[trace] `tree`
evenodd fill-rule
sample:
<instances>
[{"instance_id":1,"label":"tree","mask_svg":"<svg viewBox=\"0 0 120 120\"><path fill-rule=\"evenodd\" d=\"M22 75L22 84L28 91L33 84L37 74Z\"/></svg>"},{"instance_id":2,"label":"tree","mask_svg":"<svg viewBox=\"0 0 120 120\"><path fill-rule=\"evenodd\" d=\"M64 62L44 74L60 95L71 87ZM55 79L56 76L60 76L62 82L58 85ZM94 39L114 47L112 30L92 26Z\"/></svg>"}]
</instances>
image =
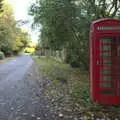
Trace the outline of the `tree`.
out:
<instances>
[{"instance_id":1,"label":"tree","mask_svg":"<svg viewBox=\"0 0 120 120\"><path fill-rule=\"evenodd\" d=\"M30 41L31 43L31 39L30 36L27 32L26 30L25 32L25 30L18 27L16 27L15 40L14 39L13 49L12 49L14 53L18 53L18 52L23 50L23 48L24 50L26 46L27 47L29 43Z\"/></svg>"},{"instance_id":2,"label":"tree","mask_svg":"<svg viewBox=\"0 0 120 120\"><path fill-rule=\"evenodd\" d=\"M101 18L109 17L111 18L115 17L119 17L120 11L120 1L118 0L110 0L112 1L104 0L36 0L36 4L35 2L31 7L29 14L33 16L34 18L34 26L37 27L42 26L40 30L41 35L40 36L40 45L43 47L51 49L55 51L56 50L64 50L64 51L66 58L66 62L71 64L73 66L78 67L82 67L86 69L88 69L88 50L89 30L91 21Z\"/></svg>"},{"instance_id":3,"label":"tree","mask_svg":"<svg viewBox=\"0 0 120 120\"><path fill-rule=\"evenodd\" d=\"M29 40L29 34L21 29L17 24L17 22L14 17L13 13L13 9L12 8L8 2L4 1L3 4L3 8L2 6L3 11L0 15L0 51L2 51L6 54L4 55L10 55L14 53L14 52L17 53L25 47L29 41L28 38Z\"/></svg>"}]
</instances>

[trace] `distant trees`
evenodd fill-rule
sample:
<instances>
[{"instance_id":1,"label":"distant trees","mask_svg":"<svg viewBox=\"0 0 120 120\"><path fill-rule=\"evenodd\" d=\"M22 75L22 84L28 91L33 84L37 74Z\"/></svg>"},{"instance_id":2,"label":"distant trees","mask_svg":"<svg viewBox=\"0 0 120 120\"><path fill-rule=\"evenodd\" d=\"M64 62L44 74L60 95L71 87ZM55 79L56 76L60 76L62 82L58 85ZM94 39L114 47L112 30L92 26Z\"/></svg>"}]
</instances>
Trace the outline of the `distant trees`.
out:
<instances>
[{"instance_id":1,"label":"distant trees","mask_svg":"<svg viewBox=\"0 0 120 120\"><path fill-rule=\"evenodd\" d=\"M87 69L88 69L88 47L89 33L89 29L91 21L101 18L106 17L111 17L111 18L115 17L119 18L120 10L120 0L69 0L36 0L36 3L33 4L30 9L29 14L34 17L34 26L40 28L40 31L39 46L44 49L55 52L56 51L62 51L63 54L64 52L65 61L75 67L81 67ZM53 55L55 54L50 54Z\"/></svg>"},{"instance_id":2,"label":"distant trees","mask_svg":"<svg viewBox=\"0 0 120 120\"><path fill-rule=\"evenodd\" d=\"M29 41L29 43L25 49L24 50L25 53L34 53L35 52L37 43L31 41L30 43Z\"/></svg>"},{"instance_id":3,"label":"distant trees","mask_svg":"<svg viewBox=\"0 0 120 120\"><path fill-rule=\"evenodd\" d=\"M11 6L5 1L3 1L2 6L2 12L0 14L0 51L4 52L6 56L7 55L10 55L16 53L16 54L25 47L28 43L30 39L29 35L28 34L28 33L23 30L18 26L13 14L13 10Z\"/></svg>"}]
</instances>

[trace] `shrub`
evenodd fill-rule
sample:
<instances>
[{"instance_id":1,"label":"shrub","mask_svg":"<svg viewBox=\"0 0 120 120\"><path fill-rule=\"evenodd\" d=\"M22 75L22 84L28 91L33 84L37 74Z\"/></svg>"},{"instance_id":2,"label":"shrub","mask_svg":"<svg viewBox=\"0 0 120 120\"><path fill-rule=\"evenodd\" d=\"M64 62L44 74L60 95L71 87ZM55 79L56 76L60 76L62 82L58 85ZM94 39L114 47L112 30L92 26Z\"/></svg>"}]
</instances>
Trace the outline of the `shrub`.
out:
<instances>
[{"instance_id":1,"label":"shrub","mask_svg":"<svg viewBox=\"0 0 120 120\"><path fill-rule=\"evenodd\" d=\"M4 59L4 53L0 51L0 59Z\"/></svg>"},{"instance_id":2,"label":"shrub","mask_svg":"<svg viewBox=\"0 0 120 120\"><path fill-rule=\"evenodd\" d=\"M80 105L81 104L87 106L87 105L91 105L92 104L90 98L89 93L89 89L88 85L84 84L82 86L79 82L76 86L75 84L72 90L71 96L74 102L79 104Z\"/></svg>"},{"instance_id":3,"label":"shrub","mask_svg":"<svg viewBox=\"0 0 120 120\"><path fill-rule=\"evenodd\" d=\"M54 88L57 88L56 94L57 92L60 93L59 88L58 88L59 83L62 83L62 87L60 87L60 89L62 88L62 89L64 89L63 95L64 93L66 94L69 94L73 103L76 103L80 105L87 106L87 105L91 105L92 103L91 103L90 96L89 96L89 83L88 83L88 72L87 71L81 70L80 69L76 69L75 68L74 69L67 65L67 64L63 64L63 63L59 62L54 59L51 58L46 58L46 57L43 58L42 56L40 59L37 59L37 63L39 63L40 64L40 69L44 76L48 77L49 79L53 80L53 85L52 86L54 86L54 88L53 88L54 89ZM70 90L68 91L69 93L65 93L65 89ZM63 85L66 85L65 89L63 88L62 87L64 87ZM54 96L57 95L54 93Z\"/></svg>"}]
</instances>

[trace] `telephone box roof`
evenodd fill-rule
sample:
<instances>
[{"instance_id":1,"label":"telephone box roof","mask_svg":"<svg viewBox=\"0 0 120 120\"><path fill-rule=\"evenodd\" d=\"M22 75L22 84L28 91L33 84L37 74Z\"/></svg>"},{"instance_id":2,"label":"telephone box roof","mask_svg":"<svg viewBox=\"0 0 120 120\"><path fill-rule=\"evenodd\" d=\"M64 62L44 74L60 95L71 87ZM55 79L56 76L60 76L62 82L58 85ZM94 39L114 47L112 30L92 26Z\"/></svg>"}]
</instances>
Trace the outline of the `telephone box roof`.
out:
<instances>
[{"instance_id":1,"label":"telephone box roof","mask_svg":"<svg viewBox=\"0 0 120 120\"><path fill-rule=\"evenodd\" d=\"M109 21L111 21L117 23L119 22L120 24L120 20L118 19L106 18L101 18L103 19L96 20L92 22L92 24L105 23Z\"/></svg>"}]
</instances>

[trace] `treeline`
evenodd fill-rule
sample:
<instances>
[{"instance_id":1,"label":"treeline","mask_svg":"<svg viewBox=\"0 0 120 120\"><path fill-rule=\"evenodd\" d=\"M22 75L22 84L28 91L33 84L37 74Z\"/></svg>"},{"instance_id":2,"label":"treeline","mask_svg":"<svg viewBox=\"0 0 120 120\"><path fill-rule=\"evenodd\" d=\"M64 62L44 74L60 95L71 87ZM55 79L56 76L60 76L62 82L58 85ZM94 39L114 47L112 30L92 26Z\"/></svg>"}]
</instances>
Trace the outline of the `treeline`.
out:
<instances>
[{"instance_id":1,"label":"treeline","mask_svg":"<svg viewBox=\"0 0 120 120\"><path fill-rule=\"evenodd\" d=\"M0 13L0 51L4 53L6 55L4 56L9 56L13 54L17 54L26 47L30 40L30 37L28 33L20 27L15 19L12 7L9 3L4 0L1 0L0 2L1 6Z\"/></svg>"},{"instance_id":2,"label":"treeline","mask_svg":"<svg viewBox=\"0 0 120 120\"><path fill-rule=\"evenodd\" d=\"M29 14L33 16L34 18L34 27L38 27L40 31L39 43L39 47L42 52L42 54L48 53L49 52L51 56L55 56L57 50L58 55L64 58L64 61L70 64L75 67L80 67L84 68L88 70L88 54L89 48L88 50L89 38L89 33L90 25L91 21L101 18L109 17L110 18L115 18L113 17L119 18L120 12L120 1L118 0L66 0L36 0L36 3L33 4L30 9Z\"/></svg>"}]
</instances>

